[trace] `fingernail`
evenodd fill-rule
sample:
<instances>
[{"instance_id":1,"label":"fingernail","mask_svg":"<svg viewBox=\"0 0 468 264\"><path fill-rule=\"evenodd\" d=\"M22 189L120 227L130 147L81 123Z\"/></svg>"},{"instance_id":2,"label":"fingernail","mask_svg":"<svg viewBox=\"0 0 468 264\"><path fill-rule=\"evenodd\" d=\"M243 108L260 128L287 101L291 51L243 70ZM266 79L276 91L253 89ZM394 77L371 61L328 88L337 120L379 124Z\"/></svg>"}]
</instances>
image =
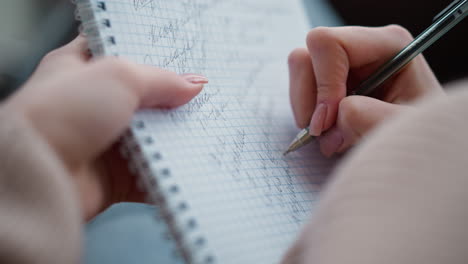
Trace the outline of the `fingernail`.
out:
<instances>
[{"instance_id":1,"label":"fingernail","mask_svg":"<svg viewBox=\"0 0 468 264\"><path fill-rule=\"evenodd\" d=\"M184 79L191 83L192 84L206 84L210 81L205 76L194 74L184 74L186 75L182 75Z\"/></svg>"},{"instance_id":2,"label":"fingernail","mask_svg":"<svg viewBox=\"0 0 468 264\"><path fill-rule=\"evenodd\" d=\"M322 103L317 106L312 118L310 128L310 134L313 136L320 136L322 133L324 128L328 110L327 104Z\"/></svg>"},{"instance_id":3,"label":"fingernail","mask_svg":"<svg viewBox=\"0 0 468 264\"><path fill-rule=\"evenodd\" d=\"M334 128L328 132L319 139L321 151L325 156L330 157L332 156L340 150L344 143L344 137L342 133L339 129L335 128Z\"/></svg>"}]
</instances>

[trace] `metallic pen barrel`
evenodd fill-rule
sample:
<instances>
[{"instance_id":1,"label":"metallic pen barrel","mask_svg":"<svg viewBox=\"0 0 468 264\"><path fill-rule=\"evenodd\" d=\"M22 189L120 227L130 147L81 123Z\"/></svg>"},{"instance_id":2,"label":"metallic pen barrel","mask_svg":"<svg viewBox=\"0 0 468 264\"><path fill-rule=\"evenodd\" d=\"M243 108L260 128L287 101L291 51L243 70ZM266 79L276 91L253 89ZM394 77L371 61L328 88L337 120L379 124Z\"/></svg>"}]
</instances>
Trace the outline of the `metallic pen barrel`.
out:
<instances>
[{"instance_id":1,"label":"metallic pen barrel","mask_svg":"<svg viewBox=\"0 0 468 264\"><path fill-rule=\"evenodd\" d=\"M307 129L303 129L297 136L289 147L287 151L285 151L283 155L285 156L290 153L295 151L307 145L312 142L315 138L314 136L310 135L310 131L309 128L305 128Z\"/></svg>"}]
</instances>

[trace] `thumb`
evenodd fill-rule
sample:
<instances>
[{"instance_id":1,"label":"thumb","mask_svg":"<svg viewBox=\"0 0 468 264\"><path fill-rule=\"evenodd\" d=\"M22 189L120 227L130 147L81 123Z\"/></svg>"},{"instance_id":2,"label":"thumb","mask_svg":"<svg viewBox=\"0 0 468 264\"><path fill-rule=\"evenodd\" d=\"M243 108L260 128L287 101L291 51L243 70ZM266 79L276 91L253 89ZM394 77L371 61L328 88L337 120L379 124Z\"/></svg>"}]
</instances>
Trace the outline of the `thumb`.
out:
<instances>
[{"instance_id":1,"label":"thumb","mask_svg":"<svg viewBox=\"0 0 468 264\"><path fill-rule=\"evenodd\" d=\"M365 135L383 121L391 117L407 108L407 106L398 105L389 103L372 98L363 96L352 96L344 98L340 103L337 124L330 130L319 139L321 151L324 155L329 157L336 153L340 153L346 150L355 144Z\"/></svg>"}]
</instances>

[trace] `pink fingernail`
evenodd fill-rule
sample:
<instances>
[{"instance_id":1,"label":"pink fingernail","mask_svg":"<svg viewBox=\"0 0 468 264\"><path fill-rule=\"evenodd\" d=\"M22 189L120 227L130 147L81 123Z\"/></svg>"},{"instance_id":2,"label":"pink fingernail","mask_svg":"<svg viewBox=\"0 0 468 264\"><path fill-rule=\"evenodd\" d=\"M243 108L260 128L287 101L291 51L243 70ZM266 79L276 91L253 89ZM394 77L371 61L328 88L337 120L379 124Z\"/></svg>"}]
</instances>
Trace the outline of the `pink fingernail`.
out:
<instances>
[{"instance_id":1,"label":"pink fingernail","mask_svg":"<svg viewBox=\"0 0 468 264\"><path fill-rule=\"evenodd\" d=\"M206 84L210 81L205 76L194 74L186 74L182 75L184 79L185 79L189 82L193 84Z\"/></svg>"},{"instance_id":2,"label":"pink fingernail","mask_svg":"<svg viewBox=\"0 0 468 264\"><path fill-rule=\"evenodd\" d=\"M317 106L312 118L310 128L310 134L313 136L320 136L322 133L325 126L326 117L327 117L328 108L326 104L322 103Z\"/></svg>"},{"instance_id":3,"label":"pink fingernail","mask_svg":"<svg viewBox=\"0 0 468 264\"><path fill-rule=\"evenodd\" d=\"M325 156L330 157L341 149L344 143L344 137L342 133L339 129L335 128L334 128L328 132L323 136L319 139L321 151Z\"/></svg>"}]
</instances>

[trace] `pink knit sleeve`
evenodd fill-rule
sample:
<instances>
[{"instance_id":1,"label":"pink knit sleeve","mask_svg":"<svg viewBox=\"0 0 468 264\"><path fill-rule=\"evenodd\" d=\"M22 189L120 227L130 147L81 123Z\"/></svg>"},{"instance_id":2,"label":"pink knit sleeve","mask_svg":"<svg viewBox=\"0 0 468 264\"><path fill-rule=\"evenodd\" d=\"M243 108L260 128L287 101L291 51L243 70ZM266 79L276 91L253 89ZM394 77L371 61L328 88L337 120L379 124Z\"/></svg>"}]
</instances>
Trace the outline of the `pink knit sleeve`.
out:
<instances>
[{"instance_id":1,"label":"pink knit sleeve","mask_svg":"<svg viewBox=\"0 0 468 264\"><path fill-rule=\"evenodd\" d=\"M49 264L54 263L80 263L80 237L81 219L75 191L69 181L70 177L57 158L47 145L22 118L11 113L6 113L0 108L0 225L0 263L28 264L33 263Z\"/></svg>"},{"instance_id":2,"label":"pink knit sleeve","mask_svg":"<svg viewBox=\"0 0 468 264\"><path fill-rule=\"evenodd\" d=\"M468 84L464 84L464 90L455 91L448 96L430 100L381 127L351 153L337 171L323 194L322 201L312 221L288 256L286 263L334 264L338 263L381 264L413 264L468 263Z\"/></svg>"}]
</instances>

